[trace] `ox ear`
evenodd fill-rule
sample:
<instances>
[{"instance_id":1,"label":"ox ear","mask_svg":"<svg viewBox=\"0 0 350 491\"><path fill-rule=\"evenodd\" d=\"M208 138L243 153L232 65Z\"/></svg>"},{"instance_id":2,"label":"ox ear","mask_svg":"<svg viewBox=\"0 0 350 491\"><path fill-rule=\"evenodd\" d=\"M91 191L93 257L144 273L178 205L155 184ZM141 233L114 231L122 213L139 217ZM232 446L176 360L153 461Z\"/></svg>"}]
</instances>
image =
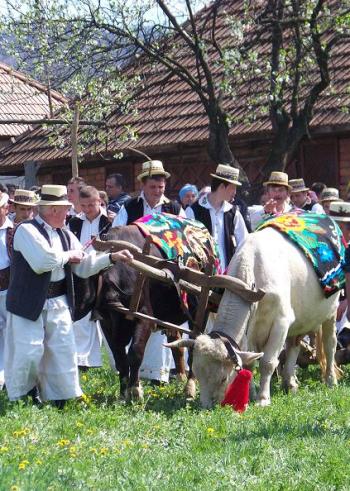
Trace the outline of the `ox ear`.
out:
<instances>
[{"instance_id":1,"label":"ox ear","mask_svg":"<svg viewBox=\"0 0 350 491\"><path fill-rule=\"evenodd\" d=\"M237 354L238 354L242 361L243 366L249 366L253 364L253 362L261 358L264 354L263 352L258 352L260 353L248 351L243 351L235 350Z\"/></svg>"},{"instance_id":2,"label":"ox ear","mask_svg":"<svg viewBox=\"0 0 350 491\"><path fill-rule=\"evenodd\" d=\"M190 339L182 339L169 343L164 343L163 346L170 348L180 348L182 347L193 348L195 341L196 340Z\"/></svg>"}]
</instances>

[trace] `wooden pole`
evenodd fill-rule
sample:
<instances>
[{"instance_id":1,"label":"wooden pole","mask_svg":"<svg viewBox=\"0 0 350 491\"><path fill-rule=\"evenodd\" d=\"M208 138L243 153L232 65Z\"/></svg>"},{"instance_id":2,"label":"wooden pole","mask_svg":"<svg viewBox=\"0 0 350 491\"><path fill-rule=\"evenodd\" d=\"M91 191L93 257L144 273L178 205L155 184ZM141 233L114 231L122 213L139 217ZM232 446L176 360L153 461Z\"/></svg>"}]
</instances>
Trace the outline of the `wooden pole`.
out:
<instances>
[{"instance_id":1,"label":"wooden pole","mask_svg":"<svg viewBox=\"0 0 350 491\"><path fill-rule=\"evenodd\" d=\"M79 109L78 102L75 102L73 120L71 127L71 137L72 159L72 177L79 177L78 158L78 139L79 117Z\"/></svg>"}]
</instances>

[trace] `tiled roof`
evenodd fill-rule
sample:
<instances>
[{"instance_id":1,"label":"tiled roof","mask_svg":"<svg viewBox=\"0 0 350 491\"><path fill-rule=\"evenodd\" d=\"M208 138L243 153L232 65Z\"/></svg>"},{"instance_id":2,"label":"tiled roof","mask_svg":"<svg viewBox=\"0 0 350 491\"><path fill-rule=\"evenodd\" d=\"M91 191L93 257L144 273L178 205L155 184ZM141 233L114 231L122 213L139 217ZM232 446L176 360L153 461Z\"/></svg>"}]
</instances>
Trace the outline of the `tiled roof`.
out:
<instances>
[{"instance_id":1,"label":"tiled roof","mask_svg":"<svg viewBox=\"0 0 350 491\"><path fill-rule=\"evenodd\" d=\"M139 138L133 145L149 154L154 150L181 143L199 143L208 140L208 120L198 96L185 82L174 76L168 79L162 87L156 83L167 75L164 67L154 64L141 66L140 61L137 66L129 67L129 72L141 74L146 89L134 102L135 114L124 115L118 114L110 117L109 123L115 125L108 145L92 146L86 150L86 158L95 152L112 153L125 149L128 143L120 143L117 138L123 133L125 125L133 126ZM350 78L350 40L343 40L333 53L331 63L332 91L325 92L316 105L311 126L312 132L326 128L336 130L350 124L350 116L344 108L350 104L350 93L348 89ZM233 122L229 134L234 138L261 136L272 131L268 116L257 113L253 121L245 119L248 112L255 114L248 108L247 93L253 90L257 94L268 94L267 82L257 77L252 82L240 84L239 97L235 99L226 99L225 103ZM17 143L4 149L1 154L0 167L18 166L29 160L42 161L51 161L70 157L69 138L65 147L57 149L49 145L48 138L49 130L38 128L20 138ZM230 28L227 21L227 12L241 12L243 0L228 0L223 4L225 9L218 17L216 35L221 44L230 44ZM193 57L182 47L177 54L179 62L193 72ZM258 47L260 59L267 57L270 47L268 40L263 38ZM218 81L220 69L215 63L215 55L211 52L210 59ZM205 18L206 8L199 15Z\"/></svg>"},{"instance_id":2,"label":"tiled roof","mask_svg":"<svg viewBox=\"0 0 350 491\"><path fill-rule=\"evenodd\" d=\"M46 87L7 65L0 63L0 122L4 120L19 120L23 119L28 120L37 120L49 116L49 104ZM27 124L0 124L0 137L16 137L22 134L30 128ZM51 91L53 106L55 110L67 100L64 97L55 91Z\"/></svg>"}]
</instances>

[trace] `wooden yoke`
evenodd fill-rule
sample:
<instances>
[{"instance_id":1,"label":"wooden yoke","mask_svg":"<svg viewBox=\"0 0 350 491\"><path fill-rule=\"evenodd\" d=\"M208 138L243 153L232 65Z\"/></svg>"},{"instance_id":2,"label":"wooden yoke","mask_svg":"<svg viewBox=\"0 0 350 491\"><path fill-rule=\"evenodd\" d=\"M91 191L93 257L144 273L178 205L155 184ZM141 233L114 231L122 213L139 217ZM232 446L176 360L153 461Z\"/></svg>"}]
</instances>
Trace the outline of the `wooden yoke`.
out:
<instances>
[{"instance_id":1,"label":"wooden yoke","mask_svg":"<svg viewBox=\"0 0 350 491\"><path fill-rule=\"evenodd\" d=\"M206 316L206 311L207 309L209 296L211 291L209 286L207 285L201 287L201 293L200 293L197 307L194 326L193 331L193 336L197 337L198 335L203 333L205 328L204 323ZM210 256L207 264L205 268L205 274L212 277L215 265L215 260L213 256Z\"/></svg>"}]
</instances>

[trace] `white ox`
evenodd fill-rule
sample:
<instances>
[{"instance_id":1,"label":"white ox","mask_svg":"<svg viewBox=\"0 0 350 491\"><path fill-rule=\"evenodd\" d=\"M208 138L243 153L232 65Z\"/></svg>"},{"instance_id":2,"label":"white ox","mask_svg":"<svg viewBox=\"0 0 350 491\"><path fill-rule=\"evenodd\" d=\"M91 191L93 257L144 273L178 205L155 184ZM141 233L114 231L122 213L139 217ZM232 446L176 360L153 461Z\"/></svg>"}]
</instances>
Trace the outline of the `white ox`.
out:
<instances>
[{"instance_id":1,"label":"white ox","mask_svg":"<svg viewBox=\"0 0 350 491\"><path fill-rule=\"evenodd\" d=\"M323 347L326 364L323 376L326 383L331 386L337 383L336 370L334 356L336 347L335 320L339 294L333 294L330 298L325 298L311 264L297 247L280 233L270 227L249 236L241 249L236 253L229 266L228 274L244 281L248 285L262 290L266 293L258 303L249 302L238 293L232 293L226 290L221 301L213 330L229 335L241 349L250 351L237 351L244 365L249 365L254 360L260 358L260 388L257 398L257 403L263 406L270 404L270 379L278 363L278 356L287 341L287 356L282 376L283 386L287 389L297 390L297 384L294 369L299 349L298 343L293 342L293 338L317 330L322 326L322 335ZM204 333L194 340L182 340L171 343L171 347L180 346L193 347L193 370L199 382L202 407L209 408L222 400L227 385L235 375L235 365L222 340L211 338Z\"/></svg>"}]
</instances>

